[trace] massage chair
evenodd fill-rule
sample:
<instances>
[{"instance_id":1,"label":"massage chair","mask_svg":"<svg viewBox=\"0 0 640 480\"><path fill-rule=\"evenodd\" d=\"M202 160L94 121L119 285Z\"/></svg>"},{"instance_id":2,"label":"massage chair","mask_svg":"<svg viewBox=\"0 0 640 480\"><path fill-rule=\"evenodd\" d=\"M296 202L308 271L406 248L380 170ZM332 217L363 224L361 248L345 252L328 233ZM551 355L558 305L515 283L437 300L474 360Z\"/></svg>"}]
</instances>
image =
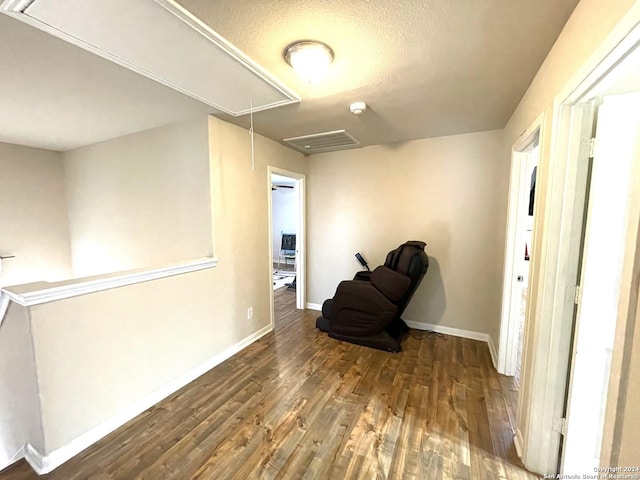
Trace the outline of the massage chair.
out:
<instances>
[{"instance_id":1,"label":"massage chair","mask_svg":"<svg viewBox=\"0 0 640 480\"><path fill-rule=\"evenodd\" d=\"M401 351L400 338L408 328L401 316L428 269L429 260L424 250L426 243L419 241L408 241L389 253L384 264L371 271L358 272L353 280L343 281L339 284L333 298L325 301L322 307L322 316L317 319L315 326L333 338L361 345L394 352Z\"/></svg>"}]
</instances>

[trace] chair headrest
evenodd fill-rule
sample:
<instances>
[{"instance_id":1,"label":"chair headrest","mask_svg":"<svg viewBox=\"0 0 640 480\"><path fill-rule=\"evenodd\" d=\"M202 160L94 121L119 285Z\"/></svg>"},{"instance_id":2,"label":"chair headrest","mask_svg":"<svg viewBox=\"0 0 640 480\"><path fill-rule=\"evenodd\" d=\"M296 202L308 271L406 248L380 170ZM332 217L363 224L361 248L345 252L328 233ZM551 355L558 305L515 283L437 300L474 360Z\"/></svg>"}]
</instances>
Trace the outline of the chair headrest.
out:
<instances>
[{"instance_id":1,"label":"chair headrest","mask_svg":"<svg viewBox=\"0 0 640 480\"><path fill-rule=\"evenodd\" d=\"M426 257L424 250L426 243L421 241L408 241L401 245L396 250L390 251L384 264L385 266L403 274L408 275L412 263L412 259L417 255ZM428 258L426 261L428 266Z\"/></svg>"}]
</instances>

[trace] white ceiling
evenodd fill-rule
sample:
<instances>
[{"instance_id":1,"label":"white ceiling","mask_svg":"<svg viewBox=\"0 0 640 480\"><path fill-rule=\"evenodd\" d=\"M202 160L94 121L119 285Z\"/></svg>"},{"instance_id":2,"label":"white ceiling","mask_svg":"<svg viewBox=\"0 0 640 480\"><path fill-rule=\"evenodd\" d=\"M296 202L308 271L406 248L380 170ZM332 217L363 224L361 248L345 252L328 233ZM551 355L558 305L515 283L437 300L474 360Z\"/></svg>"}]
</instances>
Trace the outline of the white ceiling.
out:
<instances>
[{"instance_id":1,"label":"white ceiling","mask_svg":"<svg viewBox=\"0 0 640 480\"><path fill-rule=\"evenodd\" d=\"M292 0L288 1L224 0L177 0L182 5L296 91L302 98L302 103L259 113L254 118L256 130L275 140L344 128L364 145L393 143L413 139L503 128L579 0ZM318 86L310 86L300 81L283 59L282 52L289 43L303 39L314 39L327 43L336 52L330 75ZM348 106L355 101L365 101L371 108L361 116L351 115ZM238 122L246 127L246 118Z\"/></svg>"},{"instance_id":2,"label":"white ceiling","mask_svg":"<svg viewBox=\"0 0 640 480\"><path fill-rule=\"evenodd\" d=\"M186 8L300 95L303 103L255 113L255 131L275 140L345 128L364 145L394 143L412 139L503 128L578 0L271 0L177 0ZM6 16L0 14L0 141L30 145L56 150L66 150L207 113L215 113L212 108ZM316 87L300 82L281 56L285 46L297 39L318 39L332 46L336 56L329 77ZM370 110L358 117L351 115L347 106L358 99L369 103ZM219 114L222 118L248 127L248 116L234 118Z\"/></svg>"}]
</instances>

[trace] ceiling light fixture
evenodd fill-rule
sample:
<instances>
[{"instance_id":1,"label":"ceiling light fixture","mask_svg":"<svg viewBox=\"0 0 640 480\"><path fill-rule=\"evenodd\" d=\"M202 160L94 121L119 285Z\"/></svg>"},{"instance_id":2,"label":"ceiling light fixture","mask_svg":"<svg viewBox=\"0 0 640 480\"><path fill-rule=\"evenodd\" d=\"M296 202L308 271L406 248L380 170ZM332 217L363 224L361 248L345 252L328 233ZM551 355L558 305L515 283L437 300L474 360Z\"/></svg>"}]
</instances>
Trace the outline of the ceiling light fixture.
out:
<instances>
[{"instance_id":1,"label":"ceiling light fixture","mask_svg":"<svg viewBox=\"0 0 640 480\"><path fill-rule=\"evenodd\" d=\"M315 83L325 77L332 62L334 57L333 50L327 45L321 42L307 40L294 42L285 48L284 57L287 62L306 83Z\"/></svg>"},{"instance_id":2,"label":"ceiling light fixture","mask_svg":"<svg viewBox=\"0 0 640 480\"><path fill-rule=\"evenodd\" d=\"M359 102L355 102L351 104L349 108L350 108L351 113L355 114L356 115L360 115L366 111L367 107L366 103L361 101Z\"/></svg>"}]
</instances>

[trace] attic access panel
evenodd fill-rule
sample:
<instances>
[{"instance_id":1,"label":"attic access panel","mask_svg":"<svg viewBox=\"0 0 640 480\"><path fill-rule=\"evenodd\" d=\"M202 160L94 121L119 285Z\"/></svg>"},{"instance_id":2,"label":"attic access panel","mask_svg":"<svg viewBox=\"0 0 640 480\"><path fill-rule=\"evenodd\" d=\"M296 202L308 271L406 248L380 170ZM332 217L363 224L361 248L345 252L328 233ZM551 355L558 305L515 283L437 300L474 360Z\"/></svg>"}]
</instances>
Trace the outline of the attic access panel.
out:
<instances>
[{"instance_id":1,"label":"attic access panel","mask_svg":"<svg viewBox=\"0 0 640 480\"><path fill-rule=\"evenodd\" d=\"M132 70L233 116L245 115L252 109L258 111L298 102L300 98L218 34L172 0L4 0L0 0L0 10L26 23Z\"/></svg>"}]
</instances>

